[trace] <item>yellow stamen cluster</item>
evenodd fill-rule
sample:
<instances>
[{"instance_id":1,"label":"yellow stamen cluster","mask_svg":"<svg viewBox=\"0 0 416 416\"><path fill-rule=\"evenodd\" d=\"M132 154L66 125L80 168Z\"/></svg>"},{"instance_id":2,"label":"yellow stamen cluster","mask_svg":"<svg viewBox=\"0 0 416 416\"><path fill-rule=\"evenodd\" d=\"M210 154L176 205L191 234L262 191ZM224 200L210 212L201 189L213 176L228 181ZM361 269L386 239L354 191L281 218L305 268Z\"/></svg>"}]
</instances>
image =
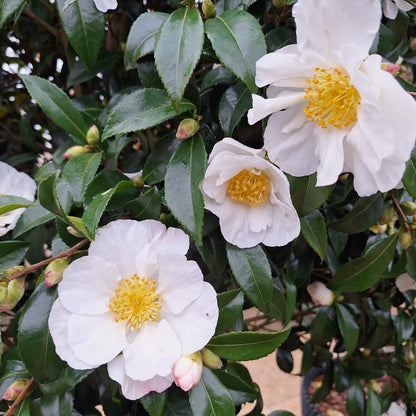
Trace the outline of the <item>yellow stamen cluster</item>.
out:
<instances>
[{"instance_id":1,"label":"yellow stamen cluster","mask_svg":"<svg viewBox=\"0 0 416 416\"><path fill-rule=\"evenodd\" d=\"M361 101L360 95L356 88L350 83L350 76L339 69L323 69L319 67L315 69L315 74L313 78L306 81L311 85L305 91L305 99L309 101L304 110L307 117L314 121L323 128L327 128L329 124L337 128L347 127L352 123L357 122L357 109Z\"/></svg>"},{"instance_id":2,"label":"yellow stamen cluster","mask_svg":"<svg viewBox=\"0 0 416 416\"><path fill-rule=\"evenodd\" d=\"M143 323L147 321L155 321L159 320L159 315L162 300L160 296L156 291L156 282L152 279L141 278L135 274L129 278L122 279L119 283L114 295L110 300L109 309L115 314L114 319L117 322L126 321L130 328L138 330Z\"/></svg>"},{"instance_id":3,"label":"yellow stamen cluster","mask_svg":"<svg viewBox=\"0 0 416 416\"><path fill-rule=\"evenodd\" d=\"M248 170L244 169L228 181L228 188L227 192L230 198L236 201L250 205L253 208L264 203L269 199L270 191L270 181L265 174L259 170L255 169Z\"/></svg>"}]
</instances>

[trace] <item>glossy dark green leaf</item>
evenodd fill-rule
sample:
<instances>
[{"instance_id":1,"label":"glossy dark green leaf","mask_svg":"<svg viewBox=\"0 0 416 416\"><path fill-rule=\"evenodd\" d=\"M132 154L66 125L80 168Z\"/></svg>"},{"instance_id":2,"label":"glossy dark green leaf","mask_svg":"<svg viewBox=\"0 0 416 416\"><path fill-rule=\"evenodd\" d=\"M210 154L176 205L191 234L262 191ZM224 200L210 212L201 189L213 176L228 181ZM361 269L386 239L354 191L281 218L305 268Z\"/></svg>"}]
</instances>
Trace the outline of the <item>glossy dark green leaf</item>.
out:
<instances>
[{"instance_id":1,"label":"glossy dark green leaf","mask_svg":"<svg viewBox=\"0 0 416 416\"><path fill-rule=\"evenodd\" d=\"M201 244L204 207L203 197L199 189L199 184L204 177L206 164L206 153L204 143L201 136L198 132L194 137L183 142L179 145L171 159L166 172L165 183L165 196L166 202L173 215L199 244Z\"/></svg>"},{"instance_id":2,"label":"glossy dark green leaf","mask_svg":"<svg viewBox=\"0 0 416 416\"><path fill-rule=\"evenodd\" d=\"M189 403L188 396L183 394L176 389L167 389L167 399L165 407L162 416L193 416L193 414Z\"/></svg>"},{"instance_id":3,"label":"glossy dark green leaf","mask_svg":"<svg viewBox=\"0 0 416 416\"><path fill-rule=\"evenodd\" d=\"M19 218L16 226L13 231L13 237L16 238L28 231L36 227L49 221L56 216L48 210L41 206L38 200L33 204L35 205L27 208Z\"/></svg>"},{"instance_id":4,"label":"glossy dark green leaf","mask_svg":"<svg viewBox=\"0 0 416 416\"><path fill-rule=\"evenodd\" d=\"M73 136L77 140L79 144L86 144L86 136L89 126L87 126L81 113L74 105L70 99L59 87L47 80L33 75L20 75L29 93L42 109L44 113L69 134Z\"/></svg>"},{"instance_id":5,"label":"glossy dark green leaf","mask_svg":"<svg viewBox=\"0 0 416 416\"><path fill-rule=\"evenodd\" d=\"M205 367L204 366L200 382L190 390L189 399L192 410L194 416L229 416L235 414L235 412L233 400L228 390L217 378L212 371Z\"/></svg>"},{"instance_id":6,"label":"glossy dark green leaf","mask_svg":"<svg viewBox=\"0 0 416 416\"><path fill-rule=\"evenodd\" d=\"M135 21L131 27L127 40L124 58L124 63L126 70L133 69L136 65L137 60L147 54L153 52L155 44L157 32L158 32L162 24L169 15L167 13L157 12L148 12L140 15Z\"/></svg>"},{"instance_id":7,"label":"glossy dark green leaf","mask_svg":"<svg viewBox=\"0 0 416 416\"><path fill-rule=\"evenodd\" d=\"M379 396L374 390L370 389L368 391L367 397L366 416L378 416L382 414L382 410L380 397Z\"/></svg>"},{"instance_id":8,"label":"glossy dark green leaf","mask_svg":"<svg viewBox=\"0 0 416 416\"><path fill-rule=\"evenodd\" d=\"M328 366L324 374L324 376L321 384L318 389L317 389L313 395L312 400L313 403L316 403L325 399L329 394L332 388L332 385L333 381L331 365L329 366Z\"/></svg>"},{"instance_id":9,"label":"glossy dark green leaf","mask_svg":"<svg viewBox=\"0 0 416 416\"><path fill-rule=\"evenodd\" d=\"M416 198L416 148L414 148L412 152L411 156L408 162L407 161L406 169L403 176L402 180L405 187L408 193L414 198Z\"/></svg>"},{"instance_id":10,"label":"glossy dark green leaf","mask_svg":"<svg viewBox=\"0 0 416 416\"><path fill-rule=\"evenodd\" d=\"M251 360L263 357L271 353L284 342L290 333L290 329L286 329L281 331L264 333L258 332L232 332L214 336L206 347L221 357L225 359L236 361L242 361Z\"/></svg>"},{"instance_id":11,"label":"glossy dark green leaf","mask_svg":"<svg viewBox=\"0 0 416 416\"><path fill-rule=\"evenodd\" d=\"M73 400L74 402L73 392L67 392L59 396L55 395L43 395L38 398L32 400L31 405L31 411L33 415L52 416L73 416Z\"/></svg>"},{"instance_id":12,"label":"glossy dark green leaf","mask_svg":"<svg viewBox=\"0 0 416 416\"><path fill-rule=\"evenodd\" d=\"M161 393L160 393L154 392L150 392L140 399L140 402L150 416L161 416L165 407L167 399L167 395L166 391Z\"/></svg>"},{"instance_id":13,"label":"glossy dark green leaf","mask_svg":"<svg viewBox=\"0 0 416 416\"><path fill-rule=\"evenodd\" d=\"M244 11L233 10L229 10L213 19L208 19L205 23L205 30L215 52L222 63L232 72L244 82L252 93L257 92L257 87L255 83L255 65L257 60L261 57L266 54L266 45L263 33L257 20L250 14Z\"/></svg>"},{"instance_id":14,"label":"glossy dark green leaf","mask_svg":"<svg viewBox=\"0 0 416 416\"><path fill-rule=\"evenodd\" d=\"M260 245L252 248L242 249L227 243L227 256L235 279L240 286L244 293L257 308L264 312L269 310L272 297L273 284L270 265L267 257Z\"/></svg>"},{"instance_id":15,"label":"glossy dark green leaf","mask_svg":"<svg viewBox=\"0 0 416 416\"><path fill-rule=\"evenodd\" d=\"M345 306L341 304L336 304L336 311L339 328L341 333L346 351L351 355L354 351L358 342L360 329L353 316L350 312Z\"/></svg>"},{"instance_id":16,"label":"glossy dark green leaf","mask_svg":"<svg viewBox=\"0 0 416 416\"><path fill-rule=\"evenodd\" d=\"M350 212L338 221L330 224L331 227L338 231L351 234L358 233L364 231L377 222L383 212L384 204L382 193L377 193L368 197L359 198Z\"/></svg>"},{"instance_id":17,"label":"glossy dark green leaf","mask_svg":"<svg viewBox=\"0 0 416 416\"><path fill-rule=\"evenodd\" d=\"M14 12L15 12L27 1L23 0L0 0L0 29L4 24Z\"/></svg>"},{"instance_id":18,"label":"glossy dark green leaf","mask_svg":"<svg viewBox=\"0 0 416 416\"><path fill-rule=\"evenodd\" d=\"M175 137L167 137L160 140L150 154L145 163L143 169L143 178L146 184L152 185L163 181L165 177L166 172L169 161L176 149L181 142Z\"/></svg>"},{"instance_id":19,"label":"glossy dark green leaf","mask_svg":"<svg viewBox=\"0 0 416 416\"><path fill-rule=\"evenodd\" d=\"M30 246L30 242L16 241L2 241L0 244L0 271L7 269L20 264L23 260Z\"/></svg>"},{"instance_id":20,"label":"glossy dark green leaf","mask_svg":"<svg viewBox=\"0 0 416 416\"><path fill-rule=\"evenodd\" d=\"M414 332L415 326L414 322L411 316L400 310L399 310L397 315L394 321L396 327L397 333L397 342L402 343L410 338Z\"/></svg>"},{"instance_id":21,"label":"glossy dark green leaf","mask_svg":"<svg viewBox=\"0 0 416 416\"><path fill-rule=\"evenodd\" d=\"M32 202L24 198L16 196L8 195L0 195L0 215L4 214L11 211L21 208L25 208L30 206L34 206Z\"/></svg>"},{"instance_id":22,"label":"glossy dark green leaf","mask_svg":"<svg viewBox=\"0 0 416 416\"><path fill-rule=\"evenodd\" d=\"M141 85L145 88L149 88L164 89L164 87L156 67L154 60L150 57L146 57L137 62L137 71L140 81Z\"/></svg>"},{"instance_id":23,"label":"glossy dark green leaf","mask_svg":"<svg viewBox=\"0 0 416 416\"><path fill-rule=\"evenodd\" d=\"M35 290L25 305L19 322L18 335L18 343L21 356L23 361L33 377L40 383L48 382L58 378L60 374L67 365L57 356L52 339L49 333L48 320L50 310L57 296L56 287L49 288L45 285L41 283Z\"/></svg>"},{"instance_id":24,"label":"glossy dark green leaf","mask_svg":"<svg viewBox=\"0 0 416 416\"><path fill-rule=\"evenodd\" d=\"M176 112L180 112L179 106L186 86L199 59L202 50L204 35L202 19L198 11L195 7L185 7L176 10L170 14L161 27L157 36L154 55L157 68L163 83L174 105Z\"/></svg>"},{"instance_id":25,"label":"glossy dark green leaf","mask_svg":"<svg viewBox=\"0 0 416 416\"><path fill-rule=\"evenodd\" d=\"M60 180L61 182L65 182L71 192L74 202L80 205L82 204L83 195L87 187L93 179L101 162L102 157L101 153L86 153L74 157L69 160L63 168Z\"/></svg>"},{"instance_id":26,"label":"glossy dark green leaf","mask_svg":"<svg viewBox=\"0 0 416 416\"><path fill-rule=\"evenodd\" d=\"M6 391L10 385L14 382L19 379L26 378L26 379L30 378L30 374L27 369L23 362L18 360L7 360L4 364L2 370L2 374L0 380L0 397L3 397Z\"/></svg>"},{"instance_id":27,"label":"glossy dark green leaf","mask_svg":"<svg viewBox=\"0 0 416 416\"><path fill-rule=\"evenodd\" d=\"M215 86L219 84L230 84L235 82L236 78L228 69L223 66L219 66L207 72L202 81L201 86L201 91L202 91L210 87Z\"/></svg>"},{"instance_id":28,"label":"glossy dark green leaf","mask_svg":"<svg viewBox=\"0 0 416 416\"><path fill-rule=\"evenodd\" d=\"M310 330L311 338L311 342L315 344L324 345L334 337L337 331L336 315L333 307L323 306L318 308L318 310L316 315L311 324Z\"/></svg>"},{"instance_id":29,"label":"glossy dark green leaf","mask_svg":"<svg viewBox=\"0 0 416 416\"><path fill-rule=\"evenodd\" d=\"M252 104L251 91L242 83L238 83L231 86L225 91L220 100L218 114L219 120L225 136L232 136L233 131L239 122L249 109L251 108Z\"/></svg>"},{"instance_id":30,"label":"glossy dark green leaf","mask_svg":"<svg viewBox=\"0 0 416 416\"><path fill-rule=\"evenodd\" d=\"M104 139L114 135L132 132L149 128L159 124L183 112L192 110L196 107L187 100L183 100L177 112L173 108L168 95L166 91L152 88L138 90L126 96L116 105L107 118L103 135Z\"/></svg>"},{"instance_id":31,"label":"glossy dark green leaf","mask_svg":"<svg viewBox=\"0 0 416 416\"><path fill-rule=\"evenodd\" d=\"M368 249L363 256L350 261L344 264L340 267L335 275L329 282L329 286L333 289L340 290L346 292L359 292L368 289L378 282L382 275L393 258L397 244L398 234L395 234L379 241Z\"/></svg>"},{"instance_id":32,"label":"glossy dark green leaf","mask_svg":"<svg viewBox=\"0 0 416 416\"><path fill-rule=\"evenodd\" d=\"M416 278L416 244L412 244L406 251L406 270L415 280Z\"/></svg>"},{"instance_id":33,"label":"glossy dark green leaf","mask_svg":"<svg viewBox=\"0 0 416 416\"><path fill-rule=\"evenodd\" d=\"M292 319L292 315L296 306L297 296L297 288L295 284L292 280L289 275L284 274L283 279L285 287L286 298L285 307L285 316L284 325L288 325L291 319Z\"/></svg>"},{"instance_id":34,"label":"glossy dark green leaf","mask_svg":"<svg viewBox=\"0 0 416 416\"><path fill-rule=\"evenodd\" d=\"M126 204L126 208L131 212L135 219L139 220L150 219L159 219L161 211L161 198L158 189L155 187L153 187L135 199L131 201Z\"/></svg>"},{"instance_id":35,"label":"glossy dark green leaf","mask_svg":"<svg viewBox=\"0 0 416 416\"><path fill-rule=\"evenodd\" d=\"M30 397L26 397L18 407L16 410L15 416L33 416L31 415L30 406Z\"/></svg>"},{"instance_id":36,"label":"glossy dark green leaf","mask_svg":"<svg viewBox=\"0 0 416 416\"><path fill-rule=\"evenodd\" d=\"M301 230L302 234L308 243L311 247L319 256L322 262L326 256L327 250L327 233L324 216L317 210L315 210L301 218Z\"/></svg>"},{"instance_id":37,"label":"glossy dark green leaf","mask_svg":"<svg viewBox=\"0 0 416 416\"><path fill-rule=\"evenodd\" d=\"M347 396L347 410L349 416L362 416L364 412L365 402L365 394L362 386L360 382L357 378L353 378L350 385Z\"/></svg>"},{"instance_id":38,"label":"glossy dark green leaf","mask_svg":"<svg viewBox=\"0 0 416 416\"><path fill-rule=\"evenodd\" d=\"M45 208L51 212L58 215L58 216L65 217L65 214L58 197L57 182L58 182L59 172L49 176L45 179L40 182L38 189L38 195L39 203Z\"/></svg>"},{"instance_id":39,"label":"glossy dark green leaf","mask_svg":"<svg viewBox=\"0 0 416 416\"><path fill-rule=\"evenodd\" d=\"M81 58L88 68L94 65L99 54L105 35L105 23L104 14L98 11L93 0L85 0L72 2L68 5L66 0L57 0L57 4L62 24L69 41L76 52Z\"/></svg>"},{"instance_id":40,"label":"glossy dark green leaf","mask_svg":"<svg viewBox=\"0 0 416 416\"><path fill-rule=\"evenodd\" d=\"M241 314L244 301L244 296L241 290L237 289L221 293L217 295L217 299L219 311L219 316L216 329L216 334L224 333L232 324L237 318Z\"/></svg>"},{"instance_id":41,"label":"glossy dark green leaf","mask_svg":"<svg viewBox=\"0 0 416 416\"><path fill-rule=\"evenodd\" d=\"M291 373L293 369L294 363L293 357L291 352L285 348L280 347L277 349L276 356L276 361L278 365L278 366L282 371L287 373Z\"/></svg>"}]
</instances>

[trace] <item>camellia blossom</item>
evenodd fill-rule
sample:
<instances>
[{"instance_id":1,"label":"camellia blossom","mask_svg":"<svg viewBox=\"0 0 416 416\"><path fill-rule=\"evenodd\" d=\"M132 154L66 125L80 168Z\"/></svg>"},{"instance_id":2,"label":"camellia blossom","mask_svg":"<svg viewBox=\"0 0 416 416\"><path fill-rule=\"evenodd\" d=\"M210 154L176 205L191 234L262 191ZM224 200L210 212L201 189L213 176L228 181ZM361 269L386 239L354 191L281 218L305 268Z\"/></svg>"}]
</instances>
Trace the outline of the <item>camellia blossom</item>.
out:
<instances>
[{"instance_id":1,"label":"camellia blossom","mask_svg":"<svg viewBox=\"0 0 416 416\"><path fill-rule=\"evenodd\" d=\"M23 172L19 172L14 168L6 163L0 161L0 195L7 195L21 197L34 202L37 187L35 181L30 176ZM19 208L0 215L0 236L4 235L10 230L14 229L19 218L26 208Z\"/></svg>"},{"instance_id":2,"label":"camellia blossom","mask_svg":"<svg viewBox=\"0 0 416 416\"><path fill-rule=\"evenodd\" d=\"M408 273L403 273L396 278L395 283L399 291L403 293L409 290L416 290L416 280L411 277Z\"/></svg>"},{"instance_id":3,"label":"camellia blossom","mask_svg":"<svg viewBox=\"0 0 416 416\"><path fill-rule=\"evenodd\" d=\"M100 12L105 12L110 9L116 9L117 7L117 0L94 0L95 5ZM81 1L83 0L79 0Z\"/></svg>"},{"instance_id":4,"label":"camellia blossom","mask_svg":"<svg viewBox=\"0 0 416 416\"><path fill-rule=\"evenodd\" d=\"M384 0L383 7L383 12L385 16L389 19L394 19L397 17L398 11L399 9L405 11L405 12L409 11L414 8L414 4L413 6L410 1L402 0Z\"/></svg>"},{"instance_id":5,"label":"camellia blossom","mask_svg":"<svg viewBox=\"0 0 416 416\"><path fill-rule=\"evenodd\" d=\"M405 92L391 74L381 69L381 56L367 54L379 29L381 16L381 5L379 0L318 0L314 1L300 0L293 6L293 14L296 22L297 44L284 47L261 58L256 65L256 84L261 87L271 84L267 90L267 99L253 94L253 108L249 110L248 119L251 124L271 114L264 135L265 141L264 146L271 161L279 166L283 171L295 176L304 176L317 172L317 187L335 183L342 172L352 172L354 176L354 187L360 196L370 195L378 191L387 191L399 185L408 159L415 144L416 120L416 104L413 98Z\"/></svg>"},{"instance_id":6,"label":"camellia blossom","mask_svg":"<svg viewBox=\"0 0 416 416\"><path fill-rule=\"evenodd\" d=\"M382 414L381 416L406 416L407 413L406 410L407 409L405 404L403 403L397 404L399 403L393 402L392 402L387 412Z\"/></svg>"},{"instance_id":7,"label":"camellia blossom","mask_svg":"<svg viewBox=\"0 0 416 416\"><path fill-rule=\"evenodd\" d=\"M168 388L174 380L173 367L180 357L198 351L205 346L214 333L218 317L218 309L215 291L211 285L203 281L203 275L196 262L187 260L185 255L189 247L189 238L181 229L167 228L161 223L153 220L136 221L132 220L117 220L99 229L95 239L91 244L87 256L75 260L65 269L62 282L58 286L58 297L51 309L49 320L49 328L59 356L75 369L92 369L108 362L109 376L121 384L123 395L130 400L138 399L151 391L161 392Z\"/></svg>"},{"instance_id":8,"label":"camellia blossom","mask_svg":"<svg viewBox=\"0 0 416 416\"><path fill-rule=\"evenodd\" d=\"M204 197L205 207L219 217L220 227L225 240L241 248L253 247L261 242L268 246L283 246L297 237L300 231L300 221L291 200L288 181L284 174L275 166L264 159L264 151L250 148L230 138L225 138L214 146L209 158L209 164L200 187Z\"/></svg>"},{"instance_id":9,"label":"camellia blossom","mask_svg":"<svg viewBox=\"0 0 416 416\"><path fill-rule=\"evenodd\" d=\"M326 306L332 304L335 298L334 292L326 287L325 284L319 281L315 281L307 286L307 290L311 298L315 305L321 305Z\"/></svg>"}]
</instances>

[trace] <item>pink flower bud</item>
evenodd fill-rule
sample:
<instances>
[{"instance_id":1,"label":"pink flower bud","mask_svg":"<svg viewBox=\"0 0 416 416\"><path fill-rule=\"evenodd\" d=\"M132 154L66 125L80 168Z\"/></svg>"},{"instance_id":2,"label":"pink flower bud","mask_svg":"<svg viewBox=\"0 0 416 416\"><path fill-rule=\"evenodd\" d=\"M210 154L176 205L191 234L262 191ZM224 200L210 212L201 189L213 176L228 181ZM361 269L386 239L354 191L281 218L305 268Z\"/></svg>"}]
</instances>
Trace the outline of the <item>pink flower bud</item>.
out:
<instances>
[{"instance_id":1,"label":"pink flower bud","mask_svg":"<svg viewBox=\"0 0 416 416\"><path fill-rule=\"evenodd\" d=\"M3 397L3 400L10 401L14 401L17 399L24 389L29 381L28 379L18 379L7 389Z\"/></svg>"},{"instance_id":2,"label":"pink flower bud","mask_svg":"<svg viewBox=\"0 0 416 416\"><path fill-rule=\"evenodd\" d=\"M67 150L63 155L65 159L70 159L73 157L89 152L91 152L91 148L88 146L73 146L68 149Z\"/></svg>"},{"instance_id":3,"label":"pink flower bud","mask_svg":"<svg viewBox=\"0 0 416 416\"><path fill-rule=\"evenodd\" d=\"M62 276L64 271L69 264L68 258L61 258L53 261L46 267L45 272L45 283L49 288L57 284L62 280Z\"/></svg>"},{"instance_id":4,"label":"pink flower bud","mask_svg":"<svg viewBox=\"0 0 416 416\"><path fill-rule=\"evenodd\" d=\"M315 305L331 305L333 302L335 297L333 292L325 286L325 284L319 281L315 281L307 286L307 290L313 301Z\"/></svg>"},{"instance_id":5,"label":"pink flower bud","mask_svg":"<svg viewBox=\"0 0 416 416\"><path fill-rule=\"evenodd\" d=\"M203 364L201 352L198 351L192 354L183 356L178 360L174 366L173 371L174 376L176 385L185 391L189 391L192 387L199 383L202 374Z\"/></svg>"},{"instance_id":6,"label":"pink flower bud","mask_svg":"<svg viewBox=\"0 0 416 416\"><path fill-rule=\"evenodd\" d=\"M189 118L188 118L181 121L178 127L176 135L177 139L184 140L189 138L193 136L199 129L199 122L193 119Z\"/></svg>"}]
</instances>

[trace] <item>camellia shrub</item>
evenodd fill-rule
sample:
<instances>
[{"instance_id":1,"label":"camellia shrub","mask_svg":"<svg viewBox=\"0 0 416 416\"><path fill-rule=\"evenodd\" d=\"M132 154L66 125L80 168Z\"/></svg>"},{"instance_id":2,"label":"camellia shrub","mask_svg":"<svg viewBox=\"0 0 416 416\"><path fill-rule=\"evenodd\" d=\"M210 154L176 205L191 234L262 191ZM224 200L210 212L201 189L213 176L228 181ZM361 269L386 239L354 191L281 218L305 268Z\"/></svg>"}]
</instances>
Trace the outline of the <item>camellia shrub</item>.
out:
<instances>
[{"instance_id":1,"label":"camellia shrub","mask_svg":"<svg viewBox=\"0 0 416 416\"><path fill-rule=\"evenodd\" d=\"M210 416L263 415L262 395L243 363L275 352L278 367L289 373L293 371L293 350L302 350L301 376L319 366L325 375L312 400L319 403L332 391L345 394L347 413L353 416L416 415L415 307L416 285L416 88L414 81L416 58L416 14L413 1L371 0L183 0L0 0L1 71L0 89L0 292L2 355L0 371L0 412L6 416L179 415ZM292 415L278 408L269 416ZM254 403L248 412L243 404Z\"/></svg>"}]
</instances>

